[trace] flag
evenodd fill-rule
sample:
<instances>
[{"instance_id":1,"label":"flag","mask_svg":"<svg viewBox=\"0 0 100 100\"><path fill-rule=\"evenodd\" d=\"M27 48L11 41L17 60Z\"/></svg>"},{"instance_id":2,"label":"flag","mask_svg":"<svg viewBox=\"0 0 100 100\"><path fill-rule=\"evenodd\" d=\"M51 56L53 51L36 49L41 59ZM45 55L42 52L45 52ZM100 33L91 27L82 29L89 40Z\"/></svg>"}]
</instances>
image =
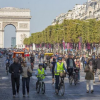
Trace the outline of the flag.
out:
<instances>
[{"instance_id":1,"label":"flag","mask_svg":"<svg viewBox=\"0 0 100 100\"><path fill-rule=\"evenodd\" d=\"M72 49L72 45L73 44L69 43L69 49Z\"/></svg>"},{"instance_id":2,"label":"flag","mask_svg":"<svg viewBox=\"0 0 100 100\"><path fill-rule=\"evenodd\" d=\"M67 43L67 49L69 49L69 43Z\"/></svg>"},{"instance_id":3,"label":"flag","mask_svg":"<svg viewBox=\"0 0 100 100\"><path fill-rule=\"evenodd\" d=\"M49 44L49 48L51 48L51 44Z\"/></svg>"},{"instance_id":4,"label":"flag","mask_svg":"<svg viewBox=\"0 0 100 100\"><path fill-rule=\"evenodd\" d=\"M79 50L81 50L81 42L79 42Z\"/></svg>"},{"instance_id":5,"label":"flag","mask_svg":"<svg viewBox=\"0 0 100 100\"><path fill-rule=\"evenodd\" d=\"M47 48L47 44L45 44L45 48Z\"/></svg>"},{"instance_id":6,"label":"flag","mask_svg":"<svg viewBox=\"0 0 100 100\"><path fill-rule=\"evenodd\" d=\"M40 44L40 49L42 46L42 44Z\"/></svg>"},{"instance_id":7,"label":"flag","mask_svg":"<svg viewBox=\"0 0 100 100\"><path fill-rule=\"evenodd\" d=\"M90 45L91 44L87 43L87 49L90 50Z\"/></svg>"}]
</instances>

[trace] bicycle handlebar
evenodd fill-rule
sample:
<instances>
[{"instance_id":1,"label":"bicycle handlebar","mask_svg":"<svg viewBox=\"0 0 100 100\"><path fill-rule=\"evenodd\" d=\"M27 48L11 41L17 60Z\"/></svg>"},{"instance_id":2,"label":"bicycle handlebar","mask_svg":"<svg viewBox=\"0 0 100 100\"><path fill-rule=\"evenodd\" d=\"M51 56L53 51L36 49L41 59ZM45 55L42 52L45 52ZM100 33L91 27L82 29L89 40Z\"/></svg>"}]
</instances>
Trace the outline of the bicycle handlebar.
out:
<instances>
[{"instance_id":1,"label":"bicycle handlebar","mask_svg":"<svg viewBox=\"0 0 100 100\"><path fill-rule=\"evenodd\" d=\"M39 74L35 76L48 76L44 74L40 75Z\"/></svg>"}]
</instances>

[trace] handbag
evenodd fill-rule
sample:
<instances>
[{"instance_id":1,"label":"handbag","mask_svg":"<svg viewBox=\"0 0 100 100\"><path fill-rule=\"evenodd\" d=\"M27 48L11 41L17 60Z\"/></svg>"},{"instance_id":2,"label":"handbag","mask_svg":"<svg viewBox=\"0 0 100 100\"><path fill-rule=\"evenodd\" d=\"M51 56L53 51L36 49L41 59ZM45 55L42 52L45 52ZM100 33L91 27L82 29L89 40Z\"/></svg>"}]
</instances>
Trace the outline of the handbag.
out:
<instances>
[{"instance_id":1,"label":"handbag","mask_svg":"<svg viewBox=\"0 0 100 100\"><path fill-rule=\"evenodd\" d=\"M32 75L32 73L28 71L27 72L28 77L31 77Z\"/></svg>"}]
</instances>

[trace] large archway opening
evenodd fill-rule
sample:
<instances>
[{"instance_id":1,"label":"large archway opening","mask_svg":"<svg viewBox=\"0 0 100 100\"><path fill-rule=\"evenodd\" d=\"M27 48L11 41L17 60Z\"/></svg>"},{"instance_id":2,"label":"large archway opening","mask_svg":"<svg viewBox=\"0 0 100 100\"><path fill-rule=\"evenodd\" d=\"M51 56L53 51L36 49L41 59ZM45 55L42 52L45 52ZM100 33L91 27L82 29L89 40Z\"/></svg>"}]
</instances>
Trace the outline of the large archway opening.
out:
<instances>
[{"instance_id":1,"label":"large archway opening","mask_svg":"<svg viewBox=\"0 0 100 100\"><path fill-rule=\"evenodd\" d=\"M0 11L0 15L3 15L1 16L0 17L0 48L9 47L11 47L11 37L15 37L15 30L14 28L10 28L10 26L8 27L9 26L5 27L5 26L11 24L9 25L14 25L16 28L16 48L25 48L25 45L23 44L23 40L22 42L24 36L27 36L27 39L30 35L30 21L31 17L30 14L30 10L28 9L22 9L11 7L4 7L6 8L1 8ZM5 34L4 32L5 29Z\"/></svg>"},{"instance_id":2,"label":"large archway opening","mask_svg":"<svg viewBox=\"0 0 100 100\"><path fill-rule=\"evenodd\" d=\"M11 25L7 25L4 29L4 48L12 48L16 47L16 30L15 26Z\"/></svg>"}]
</instances>

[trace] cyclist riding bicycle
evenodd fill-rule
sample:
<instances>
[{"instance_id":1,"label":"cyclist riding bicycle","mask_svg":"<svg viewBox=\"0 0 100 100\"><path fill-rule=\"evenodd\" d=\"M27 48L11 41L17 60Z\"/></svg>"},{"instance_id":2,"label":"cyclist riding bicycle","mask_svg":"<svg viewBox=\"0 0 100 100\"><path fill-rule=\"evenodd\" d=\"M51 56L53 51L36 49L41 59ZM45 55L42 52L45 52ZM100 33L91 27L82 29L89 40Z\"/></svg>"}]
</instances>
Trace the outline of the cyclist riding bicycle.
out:
<instances>
[{"instance_id":1,"label":"cyclist riding bicycle","mask_svg":"<svg viewBox=\"0 0 100 100\"><path fill-rule=\"evenodd\" d=\"M55 91L57 95L58 93L59 81L59 79L60 73L65 71L66 72L67 72L67 68L66 70L64 63L62 62L62 58L60 57L59 56L58 61L55 66Z\"/></svg>"},{"instance_id":2,"label":"cyclist riding bicycle","mask_svg":"<svg viewBox=\"0 0 100 100\"><path fill-rule=\"evenodd\" d=\"M6 71L8 71L10 65L10 61L9 57L7 57L6 62Z\"/></svg>"},{"instance_id":3,"label":"cyclist riding bicycle","mask_svg":"<svg viewBox=\"0 0 100 100\"><path fill-rule=\"evenodd\" d=\"M9 58L12 62L12 52L10 51L8 55L9 55Z\"/></svg>"},{"instance_id":4,"label":"cyclist riding bicycle","mask_svg":"<svg viewBox=\"0 0 100 100\"><path fill-rule=\"evenodd\" d=\"M73 75L73 71L75 67L76 69L75 61L74 63L73 55L71 54L69 54L69 58L67 60L67 67L69 75L69 79L71 75L72 76Z\"/></svg>"},{"instance_id":5,"label":"cyclist riding bicycle","mask_svg":"<svg viewBox=\"0 0 100 100\"><path fill-rule=\"evenodd\" d=\"M45 75L47 75L47 73L43 67L43 64L39 64L39 67L35 73L35 75L36 75L38 79L36 83L36 87L37 89L37 85L39 81L39 78L43 80L44 78L45 80Z\"/></svg>"}]
</instances>

